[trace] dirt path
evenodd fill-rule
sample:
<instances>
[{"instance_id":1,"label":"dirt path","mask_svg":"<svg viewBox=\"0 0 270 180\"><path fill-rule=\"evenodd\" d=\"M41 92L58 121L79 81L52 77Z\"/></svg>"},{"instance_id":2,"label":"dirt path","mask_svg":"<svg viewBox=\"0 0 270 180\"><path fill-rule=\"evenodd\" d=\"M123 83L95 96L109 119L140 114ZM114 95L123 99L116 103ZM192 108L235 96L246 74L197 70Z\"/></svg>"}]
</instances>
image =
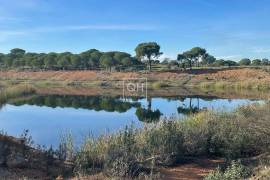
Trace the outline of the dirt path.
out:
<instances>
[{"instance_id":1,"label":"dirt path","mask_svg":"<svg viewBox=\"0 0 270 180\"><path fill-rule=\"evenodd\" d=\"M160 169L161 177L161 179L168 180L197 180L204 179L202 178L208 174L208 173L224 163L224 160L220 159L214 159L200 158L198 159L188 159L187 162L177 166L169 168L164 168ZM47 177L47 173L45 172L34 169L11 169L1 168L0 166L0 178L7 179L18 179L24 177L24 178L35 179L49 179L51 178ZM106 179L102 174L98 174L98 175L89 176L85 177L82 177L82 179L90 179L101 180ZM64 178L56 178L61 180ZM71 179L73 178L68 178Z\"/></svg>"},{"instance_id":2,"label":"dirt path","mask_svg":"<svg viewBox=\"0 0 270 180\"><path fill-rule=\"evenodd\" d=\"M191 162L187 163L184 163L175 167L163 169L161 169L161 173L162 179L171 180L198 180L202 179L210 172L216 168L220 165L224 164L224 160L220 159L209 159L203 158L205 159L191 159Z\"/></svg>"}]
</instances>

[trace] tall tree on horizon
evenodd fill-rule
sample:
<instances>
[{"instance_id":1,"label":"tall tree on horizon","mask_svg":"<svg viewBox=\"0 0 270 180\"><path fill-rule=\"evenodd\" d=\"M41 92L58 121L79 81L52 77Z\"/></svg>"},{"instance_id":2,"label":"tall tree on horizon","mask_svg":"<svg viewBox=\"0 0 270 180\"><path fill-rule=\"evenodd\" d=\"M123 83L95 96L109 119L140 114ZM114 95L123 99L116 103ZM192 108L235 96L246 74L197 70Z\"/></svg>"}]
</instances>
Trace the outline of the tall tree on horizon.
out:
<instances>
[{"instance_id":1,"label":"tall tree on horizon","mask_svg":"<svg viewBox=\"0 0 270 180\"><path fill-rule=\"evenodd\" d=\"M191 50L183 52L182 54L178 54L177 60L181 62L182 63L186 64L186 63L188 64L190 69L191 69L193 64L199 65L199 59L204 57L206 54L206 50L203 48L197 47L192 48Z\"/></svg>"},{"instance_id":2,"label":"tall tree on horizon","mask_svg":"<svg viewBox=\"0 0 270 180\"><path fill-rule=\"evenodd\" d=\"M146 43L142 43L137 46L135 50L137 58L141 60L145 58L147 58L148 62L149 71L153 70L152 69L151 62L152 62L152 58L157 58L164 53L160 52L160 45L159 45L155 42L148 42Z\"/></svg>"}]
</instances>

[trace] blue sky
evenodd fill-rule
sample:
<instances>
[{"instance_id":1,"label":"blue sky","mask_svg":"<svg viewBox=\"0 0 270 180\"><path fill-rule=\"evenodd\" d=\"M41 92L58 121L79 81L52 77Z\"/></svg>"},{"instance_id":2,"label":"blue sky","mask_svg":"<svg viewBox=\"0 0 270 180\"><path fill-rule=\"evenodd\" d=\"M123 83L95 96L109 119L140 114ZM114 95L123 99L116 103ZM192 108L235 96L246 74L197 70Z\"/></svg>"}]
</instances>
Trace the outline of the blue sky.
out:
<instances>
[{"instance_id":1,"label":"blue sky","mask_svg":"<svg viewBox=\"0 0 270 180\"><path fill-rule=\"evenodd\" d=\"M200 46L206 48L210 54L220 58L237 60L244 57L255 58L270 58L270 25L269 21L270 13L270 0L261 0L257 1L253 0L0 0L0 52L7 53L11 48L19 47L28 51L43 52L49 52L54 51L58 52L69 51L76 53L92 48L96 48L104 51L115 50L126 51L134 55L134 49L139 42L156 41L161 45L164 56L175 58L177 53L187 50L195 46Z\"/></svg>"}]
</instances>

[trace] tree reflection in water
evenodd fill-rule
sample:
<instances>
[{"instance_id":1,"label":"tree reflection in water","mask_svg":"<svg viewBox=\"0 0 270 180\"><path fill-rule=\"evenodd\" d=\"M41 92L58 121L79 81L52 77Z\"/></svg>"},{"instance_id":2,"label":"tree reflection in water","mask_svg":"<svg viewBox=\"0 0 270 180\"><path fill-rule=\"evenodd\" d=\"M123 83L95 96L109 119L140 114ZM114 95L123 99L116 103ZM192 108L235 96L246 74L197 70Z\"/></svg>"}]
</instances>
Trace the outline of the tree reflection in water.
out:
<instances>
[{"instance_id":1,"label":"tree reflection in water","mask_svg":"<svg viewBox=\"0 0 270 180\"><path fill-rule=\"evenodd\" d=\"M77 109L82 108L80 109L85 109L98 111L115 112L123 113L126 112L132 108L135 108L136 110L135 114L140 121L148 123L155 122L159 121L162 114L159 109L152 110L152 97L147 98L147 108L143 107L139 100L142 98L137 98L133 97L126 99L121 99L120 97L96 96L88 96L66 95L43 95L41 96L35 95L31 97L20 98L8 103L18 106L24 105L24 104L40 106L45 106L53 108L60 107L64 108L67 107L71 107ZM200 110L199 98L197 98L197 104L195 107L193 103L194 97L189 98L189 106L186 106L184 102L187 99L184 97L176 97L172 100L178 100L184 104L177 108L177 113L187 115L198 113Z\"/></svg>"},{"instance_id":2,"label":"tree reflection in water","mask_svg":"<svg viewBox=\"0 0 270 180\"><path fill-rule=\"evenodd\" d=\"M199 98L195 98L197 99L197 106L194 106L192 103L193 98L191 96L189 99L189 106L187 107L186 105L180 106L177 108L177 112L180 114L188 115L197 113L201 111L199 102ZM182 98L181 101L182 103L185 99L183 100Z\"/></svg>"},{"instance_id":3,"label":"tree reflection in water","mask_svg":"<svg viewBox=\"0 0 270 180\"><path fill-rule=\"evenodd\" d=\"M159 109L155 110L152 110L152 99L153 98L149 97L147 99L147 108L139 107L138 109L137 107L136 114L137 117L140 121L148 123L157 122L160 120L160 117L162 114Z\"/></svg>"},{"instance_id":4,"label":"tree reflection in water","mask_svg":"<svg viewBox=\"0 0 270 180\"><path fill-rule=\"evenodd\" d=\"M21 99L14 102L11 104L19 106L24 104L40 106L45 106L53 108L60 107L64 108L67 107L86 109L90 110L101 111L103 110L107 112L117 112L122 113L127 111L133 107L136 108L141 106L141 104L137 102L126 102L122 101L119 97L94 96L77 96L53 95L50 95L46 96L35 96L31 98Z\"/></svg>"}]
</instances>

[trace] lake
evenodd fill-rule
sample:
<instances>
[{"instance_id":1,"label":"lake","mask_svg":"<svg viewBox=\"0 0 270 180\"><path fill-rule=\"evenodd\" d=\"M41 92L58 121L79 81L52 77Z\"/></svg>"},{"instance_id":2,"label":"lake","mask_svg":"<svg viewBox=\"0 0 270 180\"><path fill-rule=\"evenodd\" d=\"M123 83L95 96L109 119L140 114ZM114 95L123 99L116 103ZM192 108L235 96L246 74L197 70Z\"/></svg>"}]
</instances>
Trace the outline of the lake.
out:
<instances>
[{"instance_id":1,"label":"lake","mask_svg":"<svg viewBox=\"0 0 270 180\"><path fill-rule=\"evenodd\" d=\"M123 98L119 96L109 97L111 96L96 96L62 95L35 95L10 101L1 106L0 113L0 129L12 136L19 136L24 130L28 129L35 143L49 147L51 145L55 147L58 145L61 134L71 132L74 136L76 144L79 144L85 136L90 134L96 136L105 133L112 133L127 126L132 124L137 127L143 127L146 123L156 122L160 119L174 117L179 119L191 113L195 113L206 109L210 109L218 111L233 111L239 106L257 102L263 102L262 100L240 99L233 99L193 96L158 97L144 98Z\"/></svg>"}]
</instances>

